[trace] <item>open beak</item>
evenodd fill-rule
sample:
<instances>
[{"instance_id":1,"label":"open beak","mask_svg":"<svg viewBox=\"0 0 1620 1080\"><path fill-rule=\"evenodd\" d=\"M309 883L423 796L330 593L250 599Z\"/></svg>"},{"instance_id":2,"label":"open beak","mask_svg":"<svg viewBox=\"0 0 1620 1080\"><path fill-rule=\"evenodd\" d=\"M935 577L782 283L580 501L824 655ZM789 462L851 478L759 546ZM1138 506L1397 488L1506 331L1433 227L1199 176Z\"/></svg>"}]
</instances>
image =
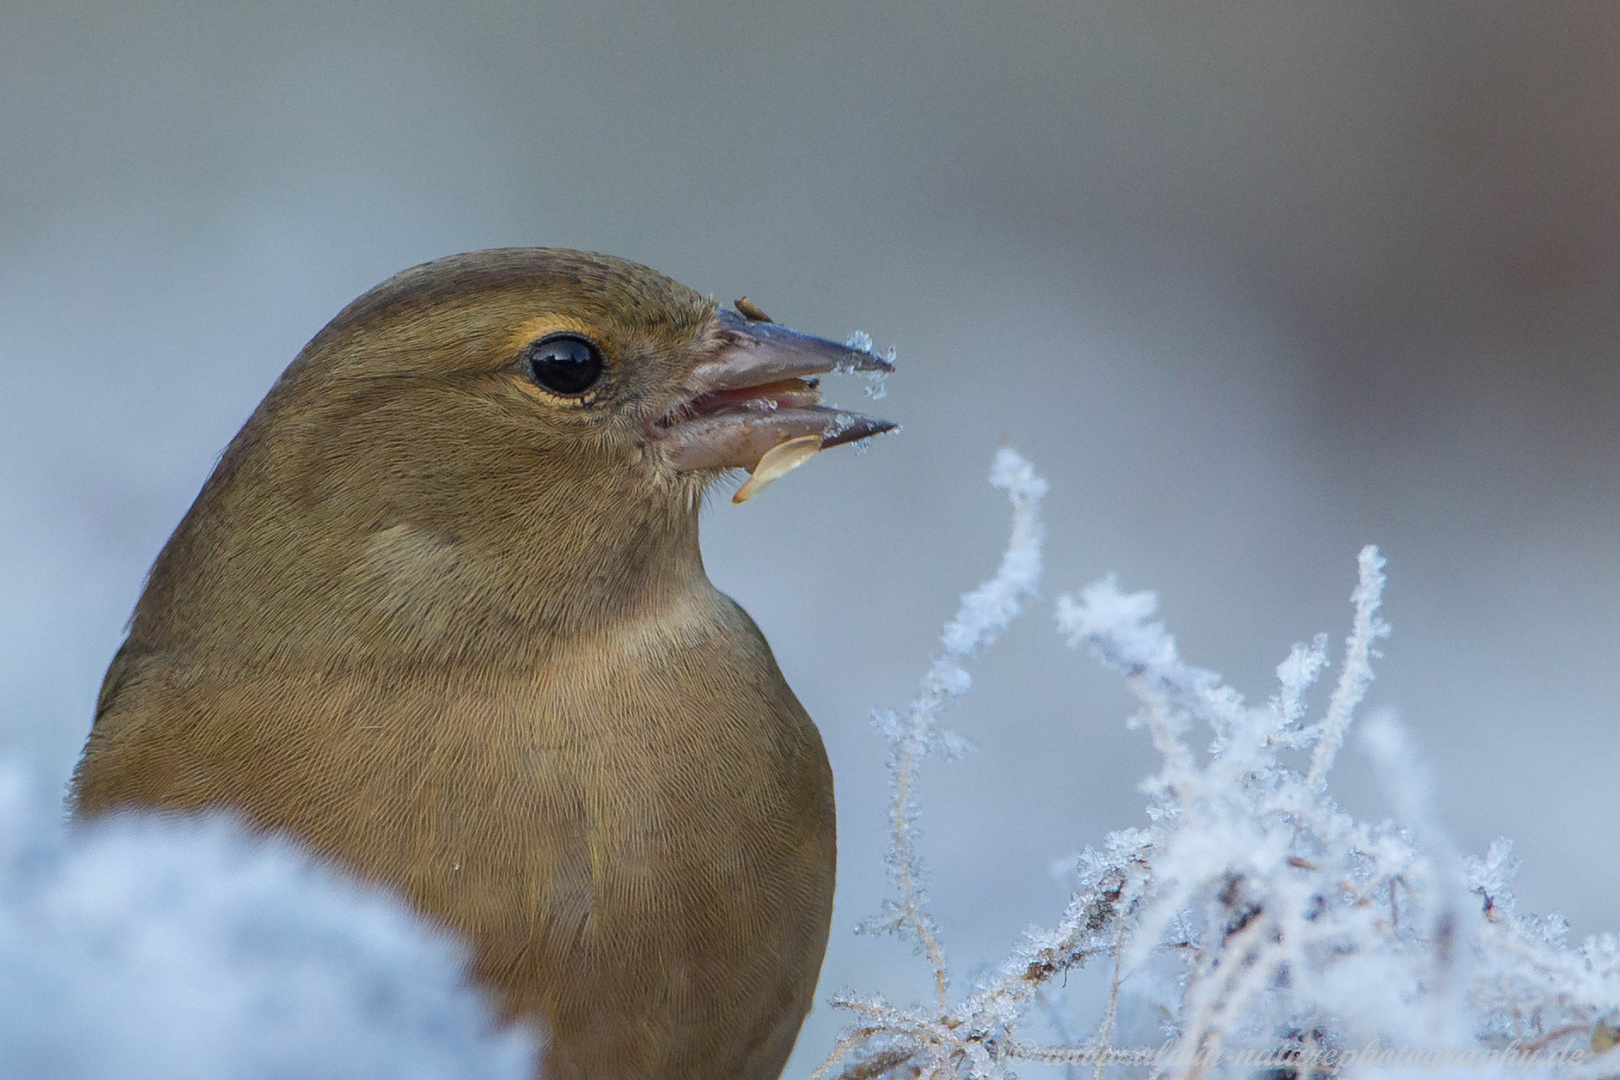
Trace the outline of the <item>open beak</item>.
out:
<instances>
[{"instance_id":1,"label":"open beak","mask_svg":"<svg viewBox=\"0 0 1620 1080\"><path fill-rule=\"evenodd\" d=\"M664 442L669 462L680 471L731 468L755 469L766 454L785 442L817 437L822 449L864 439L897 427L892 422L821 405L816 376L831 372L890 372L894 365L874 353L853 348L724 309L716 314L721 324L719 352L695 368L684 389L685 402L652 425L652 433Z\"/></svg>"}]
</instances>

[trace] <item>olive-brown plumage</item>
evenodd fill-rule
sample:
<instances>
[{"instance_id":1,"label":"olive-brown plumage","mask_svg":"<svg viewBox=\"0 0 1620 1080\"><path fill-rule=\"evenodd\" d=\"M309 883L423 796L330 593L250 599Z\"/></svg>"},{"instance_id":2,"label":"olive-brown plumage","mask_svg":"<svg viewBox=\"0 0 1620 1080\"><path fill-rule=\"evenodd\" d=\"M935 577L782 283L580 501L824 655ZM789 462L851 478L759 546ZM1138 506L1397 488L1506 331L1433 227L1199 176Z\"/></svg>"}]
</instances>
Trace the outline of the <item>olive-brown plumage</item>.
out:
<instances>
[{"instance_id":1,"label":"olive-brown plumage","mask_svg":"<svg viewBox=\"0 0 1620 1080\"><path fill-rule=\"evenodd\" d=\"M703 488L725 467L752 467L773 444L814 432L829 446L888 426L817 406L811 373L878 361L729 311L649 269L607 257L544 249L508 249L447 258L403 273L352 303L302 351L235 439L157 561L105 683L71 797L80 816L126 807L235 810L259 827L290 832L361 875L389 885L473 944L478 974L512 1017L539 1017L549 1031L548 1078L772 1078L781 1070L811 999L826 941L836 862L832 778L820 739L751 619L705 578L696 518Z\"/></svg>"}]
</instances>

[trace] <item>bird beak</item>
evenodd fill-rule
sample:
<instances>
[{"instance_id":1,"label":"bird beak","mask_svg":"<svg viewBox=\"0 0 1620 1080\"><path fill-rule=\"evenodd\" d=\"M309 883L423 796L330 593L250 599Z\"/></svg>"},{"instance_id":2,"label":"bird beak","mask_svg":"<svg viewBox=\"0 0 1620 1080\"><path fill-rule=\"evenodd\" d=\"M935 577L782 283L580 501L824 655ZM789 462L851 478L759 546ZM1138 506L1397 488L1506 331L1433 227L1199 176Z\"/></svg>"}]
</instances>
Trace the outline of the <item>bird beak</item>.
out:
<instances>
[{"instance_id":1,"label":"bird beak","mask_svg":"<svg viewBox=\"0 0 1620 1080\"><path fill-rule=\"evenodd\" d=\"M679 471L731 468L756 469L769 452L791 439L798 446L808 445L811 435L821 440L817 450L861 440L897 427L892 422L821 405L816 376L832 372L890 373L894 365L873 352L850 347L724 309L718 311L720 349L694 369L685 384L683 404L652 425L652 433L663 442L669 462ZM751 314L762 314L748 304Z\"/></svg>"}]
</instances>

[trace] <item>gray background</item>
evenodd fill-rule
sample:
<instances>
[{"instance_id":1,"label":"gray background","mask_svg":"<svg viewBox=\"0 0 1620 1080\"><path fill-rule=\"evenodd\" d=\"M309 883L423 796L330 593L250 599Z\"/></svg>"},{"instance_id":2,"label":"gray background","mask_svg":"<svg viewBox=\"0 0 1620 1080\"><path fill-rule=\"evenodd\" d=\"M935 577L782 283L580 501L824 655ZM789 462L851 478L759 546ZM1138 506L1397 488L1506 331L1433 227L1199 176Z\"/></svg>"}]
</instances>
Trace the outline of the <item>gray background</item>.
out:
<instances>
[{"instance_id":1,"label":"gray background","mask_svg":"<svg viewBox=\"0 0 1620 1080\"><path fill-rule=\"evenodd\" d=\"M740 509L717 499L703 526L710 575L754 613L826 739L838 774L842 838L840 902L823 987L922 991L906 949L849 934L882 897L883 751L865 713L908 700L958 593L991 571L1005 533L1004 503L983 481L994 448L1007 437L1051 478L1048 598L1115 570L1128 587L1157 589L1186 655L1263 700L1288 645L1324 628L1342 643L1357 548L1377 541L1390 558L1392 637L1370 700L1399 707L1433 768L1448 825L1468 852L1509 834L1525 859L1521 902L1566 913L1579 933L1614 928L1620 903L1614 787L1620 639L1620 304L1620 7L1602 3L707 3L580 4L5 3L0 38L0 753L28 760L54 793L73 764L99 680L147 566L233 432L300 345L350 298L402 267L453 251L523 243L585 247L639 259L724 300L746 293L789 326L840 337L858 327L901 349L885 412L906 425L864 455L832 453ZM1047 863L1143 816L1135 783L1155 765L1121 684L1057 642L1045 604L977 668L978 686L951 720L983 750L926 775L927 853L958 972L996 958L1026 922L1053 920L1065 899ZM1338 787L1359 813L1385 812L1359 755L1349 754ZM789 1075L820 1060L839 1018L819 1010Z\"/></svg>"}]
</instances>

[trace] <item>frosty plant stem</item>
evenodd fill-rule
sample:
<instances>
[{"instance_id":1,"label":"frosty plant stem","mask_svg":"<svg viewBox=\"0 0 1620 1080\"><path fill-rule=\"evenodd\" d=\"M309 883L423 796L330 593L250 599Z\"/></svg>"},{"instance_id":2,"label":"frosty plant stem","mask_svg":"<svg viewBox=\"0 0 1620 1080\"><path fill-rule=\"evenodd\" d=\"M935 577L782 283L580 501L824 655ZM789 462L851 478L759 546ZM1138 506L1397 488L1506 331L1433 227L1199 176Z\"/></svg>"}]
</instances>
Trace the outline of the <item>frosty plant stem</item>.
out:
<instances>
[{"instance_id":1,"label":"frosty plant stem","mask_svg":"<svg viewBox=\"0 0 1620 1080\"><path fill-rule=\"evenodd\" d=\"M1140 789L1148 796L1145 827L1119 829L1075 860L1073 896L1055 927L1029 930L1002 962L952 1003L939 931L929 916L916 838L918 770L925 756L958 754L966 744L938 728L939 713L971 685L964 662L994 641L1035 591L1040 575L1039 501L1047 488L1025 460L1005 448L996 458L991 481L1008 492L1014 507L1012 535L998 574L963 599L904 718L882 711L873 720L889 742L891 845L887 860L897 895L865 929L908 936L934 969L934 1003L900 1008L878 994L839 993L832 1001L855 1019L811 1080L821 1080L842 1063L841 1080L1014 1080L1019 1062L1092 1067L1092 1080L1103 1080L1110 1065L1145 1070L1147 1080L1252 1080L1256 1075L1439 1080L1613 1080L1620 1064L1620 935L1603 934L1571 947L1561 918L1521 915L1507 886L1516 865L1506 841L1497 841L1483 860L1460 859L1440 825L1420 764L1393 720L1374 718L1363 738L1398 821L1358 821L1328 794L1329 776L1373 677L1372 661L1389 628L1379 616L1385 563L1373 546L1360 552L1352 626L1335 686L1319 719L1308 719L1307 693L1329 665L1326 634L1295 647L1277 669L1278 694L1254 706L1216 674L1184 662L1150 592L1126 593L1108 577L1055 604L1058 633L1123 677L1138 701L1130 726L1146 729L1162 761ZM1055 1011L1067 974L1098 958L1111 961L1106 1004L1086 1029L1056 1016L1056 1046L1027 1037L1041 1010Z\"/></svg>"},{"instance_id":2,"label":"frosty plant stem","mask_svg":"<svg viewBox=\"0 0 1620 1080\"><path fill-rule=\"evenodd\" d=\"M1013 508L1011 535L997 574L963 597L957 614L944 628L941 638L944 649L933 659L903 722L892 710L874 710L873 723L890 744L888 764L891 782L889 871L897 887L897 898L886 902L881 915L863 925L864 932L908 935L933 966L939 1009L946 1009L948 977L937 926L927 912L915 826L919 813L916 789L921 760L932 753L951 759L970 748L964 738L939 729L938 718L949 703L972 686L964 662L994 642L1021 609L1025 599L1036 595L1041 575L1041 546L1044 536L1038 509L1048 486L1025 458L1006 446L995 456L990 475L992 485L1007 492Z\"/></svg>"},{"instance_id":3,"label":"frosty plant stem","mask_svg":"<svg viewBox=\"0 0 1620 1080\"><path fill-rule=\"evenodd\" d=\"M1345 662L1328 708L1314 752L1306 785L1313 791L1325 790L1327 774L1342 743L1353 714L1372 680L1371 658L1376 655L1376 641L1390 634L1390 627L1379 616L1383 589L1387 582L1383 569L1386 563L1375 547L1367 546L1358 556L1359 580L1352 597L1355 613L1352 633L1346 644Z\"/></svg>"}]
</instances>

